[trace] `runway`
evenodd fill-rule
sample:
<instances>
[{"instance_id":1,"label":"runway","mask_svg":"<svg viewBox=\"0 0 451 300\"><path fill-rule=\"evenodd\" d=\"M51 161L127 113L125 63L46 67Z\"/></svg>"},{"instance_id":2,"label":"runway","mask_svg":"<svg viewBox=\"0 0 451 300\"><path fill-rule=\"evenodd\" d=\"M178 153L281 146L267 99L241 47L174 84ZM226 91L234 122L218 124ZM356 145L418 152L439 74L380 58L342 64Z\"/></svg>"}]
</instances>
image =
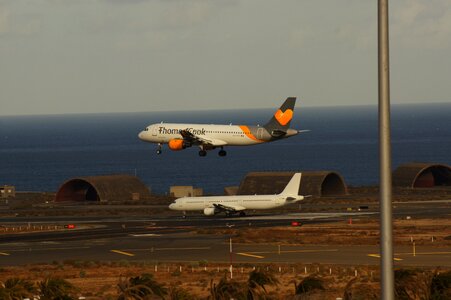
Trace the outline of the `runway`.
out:
<instances>
[{"instance_id":1,"label":"runway","mask_svg":"<svg viewBox=\"0 0 451 300\"><path fill-rule=\"evenodd\" d=\"M132 234L118 238L107 238L80 240L66 240L62 241L54 240L30 242L20 242L0 244L0 265L4 266L71 261L77 260L84 261L148 261L157 263L166 262L194 263L199 262L221 263L230 261L229 242L232 237L233 261L239 263L310 263L363 265L378 264L379 256L379 246L316 245L296 246L292 245L264 244L243 244L233 243L233 236L201 235L188 232L182 233L158 233ZM426 246L415 248L415 257L412 247L395 247L395 265L424 266L444 266L451 267L451 249Z\"/></svg>"},{"instance_id":2,"label":"runway","mask_svg":"<svg viewBox=\"0 0 451 300\"><path fill-rule=\"evenodd\" d=\"M329 222L351 218L378 218L378 213L368 212L306 213L294 213L279 215L270 214L231 218L195 216L185 219L181 217L134 218L114 217L77 217L73 218L61 217L2 218L0 221L3 226L14 226L20 224L65 224L72 223L76 225L75 229L34 233L4 234L0 237L0 265L4 266L71 261L77 260L86 261L149 261L157 263L162 262L226 262L230 261L229 242L232 237L233 261L240 263L303 263L344 264L358 265L365 264L378 264L379 246L321 245L279 245L276 239L272 244L239 244L233 242L233 236L225 234L193 234L193 228L201 228L207 230L211 228L229 228L279 226L291 226L291 221L299 221L306 225ZM395 264L415 266L451 266L451 249L426 246L416 248L414 257L413 249L404 246L395 248ZM449 213L449 209L430 207L443 213ZM415 213L409 205L407 213Z\"/></svg>"},{"instance_id":3,"label":"runway","mask_svg":"<svg viewBox=\"0 0 451 300\"><path fill-rule=\"evenodd\" d=\"M38 228L49 224L60 226L71 224L75 225L75 229L67 229L55 231L46 231L30 233L7 234L0 236L0 246L6 243L23 242L61 241L117 238L149 233L154 234L179 233L188 232L196 228L228 228L282 226L290 226L292 221L299 221L304 224L331 222L352 216L369 216L375 213L294 213L279 215L269 214L244 217L207 217L200 215L187 218L177 217L142 218L104 217L82 217L70 218L38 217L16 218L4 218L0 219L2 225L10 227L14 226L19 227L34 226Z\"/></svg>"}]
</instances>

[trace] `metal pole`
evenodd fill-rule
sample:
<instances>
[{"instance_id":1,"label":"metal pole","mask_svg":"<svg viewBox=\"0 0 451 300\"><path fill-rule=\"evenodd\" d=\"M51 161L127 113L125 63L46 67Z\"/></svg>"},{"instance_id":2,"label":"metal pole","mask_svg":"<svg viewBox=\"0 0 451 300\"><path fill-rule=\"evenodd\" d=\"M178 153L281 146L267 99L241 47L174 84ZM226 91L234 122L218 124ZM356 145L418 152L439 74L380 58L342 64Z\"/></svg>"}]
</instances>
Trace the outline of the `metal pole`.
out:
<instances>
[{"instance_id":1,"label":"metal pole","mask_svg":"<svg viewBox=\"0 0 451 300\"><path fill-rule=\"evenodd\" d=\"M233 258L232 243L232 239L230 236L229 243L230 260L230 278L233 279Z\"/></svg>"},{"instance_id":2,"label":"metal pole","mask_svg":"<svg viewBox=\"0 0 451 300\"><path fill-rule=\"evenodd\" d=\"M380 239L381 243L381 299L390 300L394 299L393 249L392 222L392 199L391 159L390 134L390 99L389 76L389 41L388 18L388 0L378 0L378 55L379 111L379 134L380 168L380 229L381 235Z\"/></svg>"}]
</instances>

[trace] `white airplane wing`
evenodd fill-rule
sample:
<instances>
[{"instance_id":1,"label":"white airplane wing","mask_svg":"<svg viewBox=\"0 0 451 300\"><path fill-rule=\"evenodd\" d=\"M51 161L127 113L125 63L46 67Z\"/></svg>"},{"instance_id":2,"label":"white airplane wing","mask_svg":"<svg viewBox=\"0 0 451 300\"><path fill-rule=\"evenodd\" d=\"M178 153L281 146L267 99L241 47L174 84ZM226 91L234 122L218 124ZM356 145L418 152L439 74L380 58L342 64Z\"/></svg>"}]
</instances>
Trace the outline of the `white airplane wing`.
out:
<instances>
[{"instance_id":1,"label":"white airplane wing","mask_svg":"<svg viewBox=\"0 0 451 300\"><path fill-rule=\"evenodd\" d=\"M232 205L230 204L226 205L214 203L213 206L217 209L223 211L230 212L234 212L241 211L245 210L245 207L238 205Z\"/></svg>"},{"instance_id":2,"label":"white airplane wing","mask_svg":"<svg viewBox=\"0 0 451 300\"><path fill-rule=\"evenodd\" d=\"M213 139L206 136L201 137L192 133L187 130L181 130L180 133L185 141L186 141L191 144L198 145L222 146L224 146L228 144L224 141L217 139Z\"/></svg>"}]
</instances>

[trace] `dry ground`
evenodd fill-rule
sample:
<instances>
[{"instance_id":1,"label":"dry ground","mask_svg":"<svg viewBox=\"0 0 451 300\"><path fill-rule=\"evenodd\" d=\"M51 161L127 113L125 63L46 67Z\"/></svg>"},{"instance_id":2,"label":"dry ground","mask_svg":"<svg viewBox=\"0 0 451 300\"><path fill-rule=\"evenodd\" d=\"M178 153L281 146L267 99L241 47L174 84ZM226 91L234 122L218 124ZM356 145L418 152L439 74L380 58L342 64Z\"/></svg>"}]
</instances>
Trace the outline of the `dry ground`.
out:
<instances>
[{"instance_id":1,"label":"dry ground","mask_svg":"<svg viewBox=\"0 0 451 300\"><path fill-rule=\"evenodd\" d=\"M379 221L370 219L354 219L350 225L349 220L338 222L322 224L307 224L300 227L290 227L286 226L282 227L224 229L197 229L196 232L206 234L211 234L218 233L235 235L234 241L241 243L270 243L275 242L285 244L314 244L319 245L323 244L330 245L338 244L359 245L375 245L379 244ZM418 245L443 246L451 246L451 219L417 219L406 220L398 219L394 221L394 241L396 245L409 245L412 239Z\"/></svg>"},{"instance_id":2,"label":"dry ground","mask_svg":"<svg viewBox=\"0 0 451 300\"><path fill-rule=\"evenodd\" d=\"M157 271L154 265L143 263L135 263L131 264L127 262L115 263L100 263L92 262L75 262L55 263L51 265L36 265L20 267L10 267L0 269L0 281L13 277L18 277L33 281L39 281L49 276L65 278L77 288L77 295L86 297L86 299L117 299L117 284L120 278L126 278L140 275L144 273L151 273L158 282L164 284L167 288L176 287L183 288L197 299L207 299L210 294L209 290L211 279L216 284L224 276L230 277L227 265L183 265L180 273L180 265L170 265L160 264ZM346 287L349 282L359 285L364 285L366 291L377 295L379 291L379 279L378 266L362 266L358 267L334 265L311 265L291 264L282 266L272 265L257 265L258 269L272 272L280 282L277 286L268 288L268 293L272 299L291 299L294 294L294 282L298 283L307 276L313 276L321 279L326 290L317 295L306 299L335 299L344 295L345 290L350 290ZM234 280L245 282L252 267L248 265L234 265ZM445 269L440 270L423 268L415 271L423 277L427 277L435 271L449 271ZM417 276L413 280L418 280L418 284L424 284L423 280ZM412 291L417 291L415 283Z\"/></svg>"},{"instance_id":3,"label":"dry ground","mask_svg":"<svg viewBox=\"0 0 451 300\"><path fill-rule=\"evenodd\" d=\"M34 281L38 281L50 276L63 277L77 287L79 295L83 295L89 299L105 299L114 298L117 294L116 286L120 277L128 277L135 276L145 273L152 273L157 281L164 284L168 287L173 286L182 287L198 298L206 298L209 294L210 281L213 279L216 284L224 276L230 277L227 265L182 265L182 273L179 265L159 265L155 272L155 266L144 263L135 263L131 264L126 262L116 263L81 262L67 262L50 265L36 265L21 267L9 267L0 269L0 281L13 277L19 277ZM355 269L359 281L377 284L378 278L377 268L373 266L357 267L332 266L318 265L282 265L280 271L277 265L261 265L256 268L273 271L280 283L277 287L269 287L269 293L277 299L285 299L294 294L294 282L299 282L308 275L314 275L320 277L325 283L327 298L332 299L343 296L344 287L350 280L355 278ZM245 282L252 267L248 265L235 265L234 270L234 279ZM304 273L307 267L307 274Z\"/></svg>"},{"instance_id":4,"label":"dry ground","mask_svg":"<svg viewBox=\"0 0 451 300\"><path fill-rule=\"evenodd\" d=\"M116 286L120 277L128 277L135 276L145 273L153 273L157 282L164 283L167 287L174 286L181 287L189 291L198 298L206 298L209 294L210 281L218 282L223 275L229 276L227 265L206 265L202 262L198 262L191 265L182 265L182 273L179 265L172 265L159 264L157 271L154 264L146 262L136 263L125 261L115 262L73 261L59 262L55 261L52 265L34 265L19 267L6 267L0 269L0 282L12 277L25 278L34 281L38 281L50 276L62 277L67 279L79 289L79 294L85 296L89 299L114 299L116 295ZM258 243L270 243L276 241L288 244L348 244L373 245L379 242L378 221L369 219L354 219L351 225L344 221L322 224L309 224L299 227L244 228L220 230L204 229L198 229L197 232L210 234L219 233L230 234L232 230L235 235L235 242ZM328 291L321 296L332 300L343 295L346 284L357 275L358 282L368 283L377 288L379 277L377 266L306 265L302 264L278 265L268 265L264 264L256 267L273 271L281 283L276 288L269 288L269 292L277 299L286 299L294 293L294 281L299 282L308 275L315 275L324 280ZM409 244L411 236L418 244L444 246L451 246L451 220L445 219L435 220L431 219L403 220L397 219L394 224L394 235L396 244ZM235 265L234 278L240 281L245 281L253 265ZM434 236L434 242L430 239Z\"/></svg>"}]
</instances>

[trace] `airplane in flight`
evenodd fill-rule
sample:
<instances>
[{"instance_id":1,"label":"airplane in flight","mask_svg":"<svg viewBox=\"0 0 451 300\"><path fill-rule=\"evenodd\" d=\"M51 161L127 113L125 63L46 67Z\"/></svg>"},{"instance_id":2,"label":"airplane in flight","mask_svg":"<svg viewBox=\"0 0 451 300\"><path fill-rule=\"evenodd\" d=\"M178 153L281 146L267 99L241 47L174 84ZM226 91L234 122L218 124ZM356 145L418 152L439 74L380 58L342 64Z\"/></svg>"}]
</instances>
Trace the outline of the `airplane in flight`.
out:
<instances>
[{"instance_id":1,"label":"airplane in flight","mask_svg":"<svg viewBox=\"0 0 451 300\"><path fill-rule=\"evenodd\" d=\"M187 211L203 211L204 215L211 216L223 212L228 216L238 213L241 217L245 215L245 210L259 210L270 209L294 203L303 200L306 196L299 195L298 196L302 173L295 173L285 188L280 194L270 195L247 195L225 196L186 197L179 198L169 205L169 209L186 212Z\"/></svg>"},{"instance_id":2,"label":"airplane in flight","mask_svg":"<svg viewBox=\"0 0 451 300\"><path fill-rule=\"evenodd\" d=\"M263 126L235 125L188 124L168 123L159 123L150 125L140 132L138 136L142 141L158 144L156 154L162 154L162 144L168 144L169 149L176 151L182 150L194 146L198 146L200 150L198 155L202 157L206 156L208 150L220 148L219 156L226 156L225 146L242 146L259 144L278 140L296 135L307 130L300 131L289 128L293 115L296 97L289 97L275 113L267 124Z\"/></svg>"}]
</instances>

